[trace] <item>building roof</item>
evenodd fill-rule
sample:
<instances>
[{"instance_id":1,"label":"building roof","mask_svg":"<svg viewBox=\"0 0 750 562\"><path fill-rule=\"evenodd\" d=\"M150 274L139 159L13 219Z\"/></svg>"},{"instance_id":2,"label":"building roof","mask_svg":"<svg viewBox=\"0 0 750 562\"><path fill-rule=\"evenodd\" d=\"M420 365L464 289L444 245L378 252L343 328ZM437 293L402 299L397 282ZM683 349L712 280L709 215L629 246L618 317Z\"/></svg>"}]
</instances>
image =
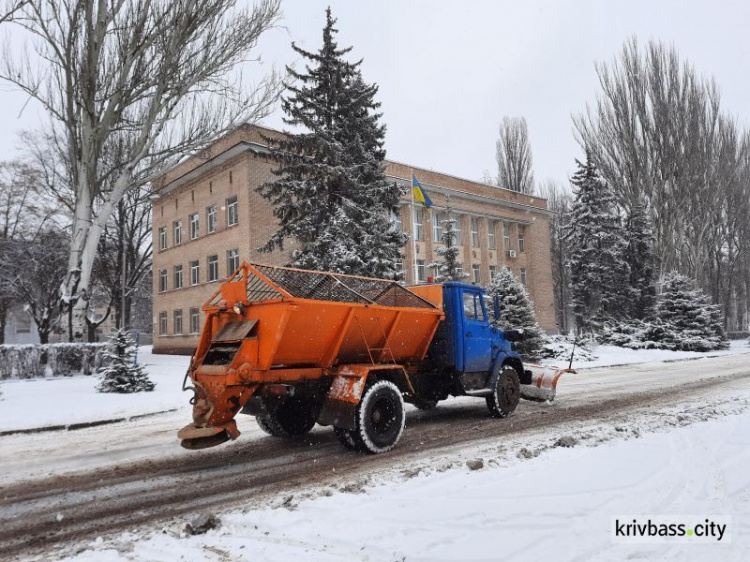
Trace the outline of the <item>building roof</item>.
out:
<instances>
[{"instance_id":1,"label":"building roof","mask_svg":"<svg viewBox=\"0 0 750 562\"><path fill-rule=\"evenodd\" d=\"M264 137L283 137L283 132L258 125L243 124L220 139L206 149L185 159L167 171L153 182L152 187L155 194L164 195L199 177L210 170L245 152L268 153L268 143ZM548 214L546 199L532 195L523 194L514 191L400 162L386 160L386 175L400 183L410 183L412 172L416 175L422 185L431 190L460 197L505 204L510 207L522 208L527 211Z\"/></svg>"}]
</instances>

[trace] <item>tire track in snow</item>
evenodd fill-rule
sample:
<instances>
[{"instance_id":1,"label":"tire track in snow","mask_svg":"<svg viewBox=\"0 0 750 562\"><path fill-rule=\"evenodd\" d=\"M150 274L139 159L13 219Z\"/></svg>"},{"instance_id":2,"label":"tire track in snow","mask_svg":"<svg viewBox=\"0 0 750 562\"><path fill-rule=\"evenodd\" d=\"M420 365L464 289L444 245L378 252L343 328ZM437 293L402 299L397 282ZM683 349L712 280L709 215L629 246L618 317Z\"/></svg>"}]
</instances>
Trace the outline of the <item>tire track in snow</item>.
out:
<instances>
[{"instance_id":1,"label":"tire track in snow","mask_svg":"<svg viewBox=\"0 0 750 562\"><path fill-rule=\"evenodd\" d=\"M0 488L0 558L46 552L53 546L93 538L101 534L127 530L202 510L232 507L242 502L256 502L312 484L329 484L390 468L395 464L421 458L452 447L503 437L517 437L528 431L557 427L568 422L603 421L615 414L652 408L699 397L706 392L739 385L746 388L750 379L750 368L743 372L696 380L681 386L631 393L567 407L548 407L524 403L516 416L500 421L487 418L484 406L440 409L428 413L410 412L410 425L397 449L386 455L373 457L342 451L331 431L318 431L306 440L289 441L270 438L235 443L230 447L209 450L195 456L139 462L127 466L10 485Z\"/></svg>"}]
</instances>

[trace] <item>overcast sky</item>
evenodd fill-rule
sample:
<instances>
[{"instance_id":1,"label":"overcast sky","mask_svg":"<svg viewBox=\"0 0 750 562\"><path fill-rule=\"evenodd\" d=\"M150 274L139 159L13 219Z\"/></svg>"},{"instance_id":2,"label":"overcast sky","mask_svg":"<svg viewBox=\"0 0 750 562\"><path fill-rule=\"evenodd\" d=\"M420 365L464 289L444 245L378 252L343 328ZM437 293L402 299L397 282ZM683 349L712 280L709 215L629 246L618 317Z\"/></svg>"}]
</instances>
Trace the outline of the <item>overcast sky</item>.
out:
<instances>
[{"instance_id":1,"label":"overcast sky","mask_svg":"<svg viewBox=\"0 0 750 562\"><path fill-rule=\"evenodd\" d=\"M583 1L484 1L408 0L350 1L286 0L283 5L285 29L271 30L259 47L266 67L299 62L289 43L293 40L308 50L317 50L321 43L325 7L330 4L339 23L338 45L354 47L351 59L363 58L362 72L366 81L378 83L384 121L387 126L386 148L391 159L471 179L480 179L485 170L495 173L494 149L499 124L503 116L523 116L528 120L536 179L566 181L580 152L573 135L571 115L581 112L599 91L593 62L613 60L628 37L635 34L643 43L652 37L674 45L701 73L714 76L721 87L723 107L746 125L750 114L750 37L747 28L750 17L750 1ZM0 91L1 122L0 133L0 160L14 157L17 130L39 126L42 114L32 103L24 108L25 97L2 84ZM281 116L278 111L265 121L268 126L282 128Z\"/></svg>"}]
</instances>

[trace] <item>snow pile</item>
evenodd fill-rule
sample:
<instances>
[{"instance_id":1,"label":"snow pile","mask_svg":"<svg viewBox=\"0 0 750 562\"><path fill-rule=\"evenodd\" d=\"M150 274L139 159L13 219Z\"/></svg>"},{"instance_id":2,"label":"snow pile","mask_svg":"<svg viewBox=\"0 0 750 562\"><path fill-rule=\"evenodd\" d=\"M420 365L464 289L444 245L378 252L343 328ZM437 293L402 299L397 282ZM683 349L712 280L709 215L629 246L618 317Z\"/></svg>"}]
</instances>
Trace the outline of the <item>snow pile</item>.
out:
<instances>
[{"instance_id":1,"label":"snow pile","mask_svg":"<svg viewBox=\"0 0 750 562\"><path fill-rule=\"evenodd\" d=\"M569 361L575 345L575 351L574 362L588 362L597 360L598 356L591 350L591 340L575 340L570 337L561 335L546 336L541 352L542 358L546 359L562 361Z\"/></svg>"},{"instance_id":2,"label":"snow pile","mask_svg":"<svg viewBox=\"0 0 750 562\"><path fill-rule=\"evenodd\" d=\"M54 344L0 345L0 380L15 378L23 379L50 376L70 376L80 374L89 375L107 362L105 355L107 344L101 343L58 343Z\"/></svg>"}]
</instances>

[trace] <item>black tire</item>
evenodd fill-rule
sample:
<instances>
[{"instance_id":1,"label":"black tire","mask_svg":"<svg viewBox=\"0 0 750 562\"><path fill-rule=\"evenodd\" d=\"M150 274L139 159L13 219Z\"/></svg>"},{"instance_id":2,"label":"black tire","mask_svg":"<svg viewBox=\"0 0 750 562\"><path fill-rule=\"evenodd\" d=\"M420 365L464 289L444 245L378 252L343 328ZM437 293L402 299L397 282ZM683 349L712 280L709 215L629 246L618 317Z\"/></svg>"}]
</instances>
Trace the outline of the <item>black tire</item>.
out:
<instances>
[{"instance_id":1,"label":"black tire","mask_svg":"<svg viewBox=\"0 0 750 562\"><path fill-rule=\"evenodd\" d=\"M348 450L358 450L351 431L344 428L334 427L335 434L338 439L344 446Z\"/></svg>"},{"instance_id":2,"label":"black tire","mask_svg":"<svg viewBox=\"0 0 750 562\"><path fill-rule=\"evenodd\" d=\"M505 365L500 368L499 376L495 377L495 381L492 390L492 394L485 399L492 418L505 418L512 414L515 410L520 400L520 380L517 372L511 365Z\"/></svg>"},{"instance_id":3,"label":"black tire","mask_svg":"<svg viewBox=\"0 0 750 562\"><path fill-rule=\"evenodd\" d=\"M278 428L270 423L270 416L256 416L256 421L261 430L270 435L275 436L279 436L275 432Z\"/></svg>"},{"instance_id":4,"label":"black tire","mask_svg":"<svg viewBox=\"0 0 750 562\"><path fill-rule=\"evenodd\" d=\"M310 401L291 397L273 407L266 416L257 416L256 421L261 429L272 436L281 437L296 437L308 433L314 426L316 422L316 414Z\"/></svg>"},{"instance_id":5,"label":"black tire","mask_svg":"<svg viewBox=\"0 0 750 562\"><path fill-rule=\"evenodd\" d=\"M388 452L395 447L403 432L405 421L404 401L400 391L396 385L389 381L379 381L367 388L357 408L356 415L356 429L350 432L357 450L373 454Z\"/></svg>"}]
</instances>

